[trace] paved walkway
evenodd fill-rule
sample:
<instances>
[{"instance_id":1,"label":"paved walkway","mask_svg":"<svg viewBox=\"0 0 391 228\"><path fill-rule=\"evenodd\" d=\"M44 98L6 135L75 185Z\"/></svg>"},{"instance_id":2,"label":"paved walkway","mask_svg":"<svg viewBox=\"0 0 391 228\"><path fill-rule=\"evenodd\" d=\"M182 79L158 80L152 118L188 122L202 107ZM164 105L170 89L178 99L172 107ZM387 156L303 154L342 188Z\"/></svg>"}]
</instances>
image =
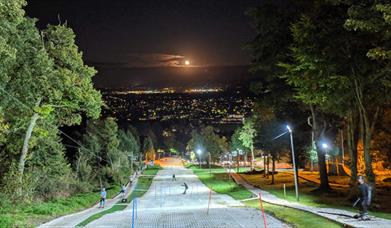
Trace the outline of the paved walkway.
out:
<instances>
[{"instance_id":1,"label":"paved walkway","mask_svg":"<svg viewBox=\"0 0 391 228\"><path fill-rule=\"evenodd\" d=\"M72 214L60 217L39 226L39 228L66 228L75 227L80 223L91 216L104 210L110 209L114 204L121 200L121 196L120 194L115 197L111 199L106 200L105 208L104 209L98 208L99 204L99 203L88 209ZM133 177L134 180L132 184L127 186L127 195L128 195L132 192L135 187L137 183L137 178ZM97 193L97 202L99 197Z\"/></svg>"},{"instance_id":2,"label":"paved walkway","mask_svg":"<svg viewBox=\"0 0 391 228\"><path fill-rule=\"evenodd\" d=\"M263 227L263 221L260 211L252 208L245 208L243 204L227 195L223 194L212 193L209 213L207 213L208 204L209 190L190 170L177 166L175 167L167 167L160 171L154 179L149 191L142 197L138 201L138 214L135 220L135 227L236 227L246 227L248 228ZM90 224L86 227L131 227L131 216L132 212L131 205L123 211L106 215ZM267 215L267 219L268 227L275 227L281 228L289 226L271 216ZM185 181L189 187L186 195L182 194L184 189L182 185ZM176 181L172 181L172 174L176 175Z\"/></svg>"},{"instance_id":3,"label":"paved walkway","mask_svg":"<svg viewBox=\"0 0 391 228\"><path fill-rule=\"evenodd\" d=\"M294 208L313 213L315 214L343 224L346 226L351 227L367 228L369 227L386 228L391 227L391 220L388 220L376 217L370 216L372 220L366 221L361 221L354 218L353 217L356 213L340 209L330 208L320 208L309 206L303 205L299 203L292 202L279 198L272 194L268 192L255 187L250 184L243 178L239 174L231 172L232 177L234 178L237 183L245 187L250 191L256 195L260 193L262 194L262 199L266 202L278 205Z\"/></svg>"}]
</instances>

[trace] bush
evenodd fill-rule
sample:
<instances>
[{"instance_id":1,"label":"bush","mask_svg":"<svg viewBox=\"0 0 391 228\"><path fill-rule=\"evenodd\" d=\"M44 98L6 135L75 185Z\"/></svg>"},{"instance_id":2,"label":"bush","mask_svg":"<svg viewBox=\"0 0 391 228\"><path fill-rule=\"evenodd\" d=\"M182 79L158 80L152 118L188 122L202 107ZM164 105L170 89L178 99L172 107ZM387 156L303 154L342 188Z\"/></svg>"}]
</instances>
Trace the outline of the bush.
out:
<instances>
[{"instance_id":1,"label":"bush","mask_svg":"<svg viewBox=\"0 0 391 228\"><path fill-rule=\"evenodd\" d=\"M13 221L14 221L10 215L0 214L0 227L12 227L13 225Z\"/></svg>"}]
</instances>

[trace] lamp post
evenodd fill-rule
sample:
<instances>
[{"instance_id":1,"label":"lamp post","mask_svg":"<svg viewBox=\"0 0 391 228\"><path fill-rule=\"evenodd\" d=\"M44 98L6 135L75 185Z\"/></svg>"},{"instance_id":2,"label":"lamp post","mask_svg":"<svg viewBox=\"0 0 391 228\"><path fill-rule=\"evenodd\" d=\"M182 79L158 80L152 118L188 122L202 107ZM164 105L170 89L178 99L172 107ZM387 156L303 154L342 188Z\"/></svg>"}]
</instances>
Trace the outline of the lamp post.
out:
<instances>
[{"instance_id":1,"label":"lamp post","mask_svg":"<svg viewBox=\"0 0 391 228\"><path fill-rule=\"evenodd\" d=\"M202 153L201 149L197 149L197 152L199 160L200 170L201 168L201 153Z\"/></svg>"},{"instance_id":2,"label":"lamp post","mask_svg":"<svg viewBox=\"0 0 391 228\"><path fill-rule=\"evenodd\" d=\"M295 188L296 200L299 201L298 186L298 176L296 168L295 155L294 151L293 136L292 130L288 124L287 126L286 126L290 134L291 147L292 157L293 162L294 176Z\"/></svg>"}]
</instances>

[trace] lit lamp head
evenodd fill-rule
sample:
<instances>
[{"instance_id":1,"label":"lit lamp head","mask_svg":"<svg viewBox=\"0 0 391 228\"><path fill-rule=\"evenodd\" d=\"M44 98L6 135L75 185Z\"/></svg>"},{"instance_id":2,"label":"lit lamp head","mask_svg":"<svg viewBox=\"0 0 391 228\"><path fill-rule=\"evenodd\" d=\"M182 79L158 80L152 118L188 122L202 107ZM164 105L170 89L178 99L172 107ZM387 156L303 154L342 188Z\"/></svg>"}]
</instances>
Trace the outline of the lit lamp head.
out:
<instances>
[{"instance_id":1,"label":"lit lamp head","mask_svg":"<svg viewBox=\"0 0 391 228\"><path fill-rule=\"evenodd\" d=\"M323 149L327 149L328 148L328 144L326 143L322 143L322 147Z\"/></svg>"},{"instance_id":2,"label":"lit lamp head","mask_svg":"<svg viewBox=\"0 0 391 228\"><path fill-rule=\"evenodd\" d=\"M286 127L290 133L291 131L292 133L292 130L288 124Z\"/></svg>"},{"instance_id":3,"label":"lit lamp head","mask_svg":"<svg viewBox=\"0 0 391 228\"><path fill-rule=\"evenodd\" d=\"M197 149L197 154L200 155L201 155L202 152L201 149Z\"/></svg>"}]
</instances>

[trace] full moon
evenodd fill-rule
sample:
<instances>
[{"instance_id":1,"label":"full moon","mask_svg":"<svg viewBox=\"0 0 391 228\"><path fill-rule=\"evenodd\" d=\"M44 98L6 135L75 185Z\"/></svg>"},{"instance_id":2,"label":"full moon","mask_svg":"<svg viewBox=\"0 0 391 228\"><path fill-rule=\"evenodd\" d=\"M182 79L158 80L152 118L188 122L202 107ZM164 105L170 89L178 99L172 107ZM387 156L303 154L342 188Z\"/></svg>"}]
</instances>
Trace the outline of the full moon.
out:
<instances>
[{"instance_id":1,"label":"full moon","mask_svg":"<svg viewBox=\"0 0 391 228\"><path fill-rule=\"evenodd\" d=\"M186 60L185 63L185 65L190 65L190 61L188 60Z\"/></svg>"}]
</instances>

